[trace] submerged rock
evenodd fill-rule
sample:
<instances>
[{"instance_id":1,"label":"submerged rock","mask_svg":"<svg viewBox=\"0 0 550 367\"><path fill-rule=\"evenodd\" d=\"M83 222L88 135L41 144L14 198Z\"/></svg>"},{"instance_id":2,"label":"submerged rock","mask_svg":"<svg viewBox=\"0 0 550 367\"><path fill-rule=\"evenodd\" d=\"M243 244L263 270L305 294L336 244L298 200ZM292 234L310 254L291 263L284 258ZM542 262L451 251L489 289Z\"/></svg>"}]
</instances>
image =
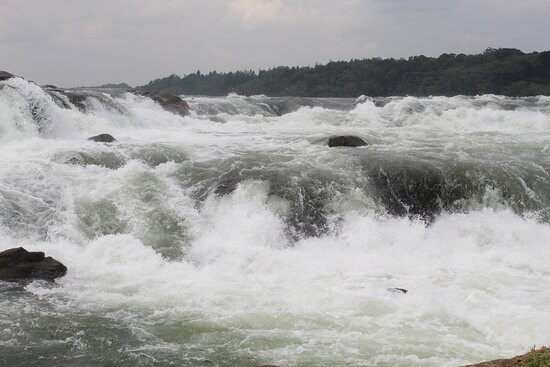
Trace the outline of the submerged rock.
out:
<instances>
[{"instance_id":1,"label":"submerged rock","mask_svg":"<svg viewBox=\"0 0 550 367\"><path fill-rule=\"evenodd\" d=\"M85 102L88 96L86 94L73 92L69 91L62 91L61 93L67 97L70 103L76 107L81 111L85 112L87 109L86 103Z\"/></svg>"},{"instance_id":2,"label":"submerged rock","mask_svg":"<svg viewBox=\"0 0 550 367\"><path fill-rule=\"evenodd\" d=\"M388 288L388 292L389 291L393 293L400 293L404 294L408 293L408 290L403 288Z\"/></svg>"},{"instance_id":3,"label":"submerged rock","mask_svg":"<svg viewBox=\"0 0 550 367\"><path fill-rule=\"evenodd\" d=\"M289 182L288 176L280 172L284 171L280 166L267 169L256 163L252 164L235 164L232 169L221 177L215 185L214 193L219 196L227 195L235 191L239 184L247 180L269 182L268 196L280 198L289 202L288 212L283 216L289 227L289 235L296 240L305 237L316 237L326 232L329 228L325 204L329 201L333 192L331 187L324 186L323 182L310 177L305 177Z\"/></svg>"},{"instance_id":4,"label":"submerged rock","mask_svg":"<svg viewBox=\"0 0 550 367\"><path fill-rule=\"evenodd\" d=\"M40 279L53 281L53 280L66 274L67 268L60 262L50 257L45 257L44 252L30 252L21 247L0 252L0 280L7 281L14 281L26 279Z\"/></svg>"},{"instance_id":5,"label":"submerged rock","mask_svg":"<svg viewBox=\"0 0 550 367\"><path fill-rule=\"evenodd\" d=\"M331 137L328 141L328 146L331 147L355 147L364 146L368 145L365 141L358 137L354 136L337 136L335 137Z\"/></svg>"},{"instance_id":6,"label":"submerged rock","mask_svg":"<svg viewBox=\"0 0 550 367\"><path fill-rule=\"evenodd\" d=\"M124 106L116 101L116 95L106 93L95 90L80 90L72 89L68 90L59 88L53 85L43 85L42 88L53 100L59 107L66 109L71 109L76 108L81 112L86 113L99 107L108 110L119 113L127 116L128 112Z\"/></svg>"},{"instance_id":7,"label":"submerged rock","mask_svg":"<svg viewBox=\"0 0 550 367\"><path fill-rule=\"evenodd\" d=\"M15 76L14 75L8 72L4 71L0 71L0 81L3 81L11 78Z\"/></svg>"},{"instance_id":8,"label":"submerged rock","mask_svg":"<svg viewBox=\"0 0 550 367\"><path fill-rule=\"evenodd\" d=\"M102 134L101 134L87 138L87 140L91 140L91 141L108 143L116 141L116 140L113 136L109 134L104 133Z\"/></svg>"},{"instance_id":9,"label":"submerged rock","mask_svg":"<svg viewBox=\"0 0 550 367\"><path fill-rule=\"evenodd\" d=\"M215 122L221 123L225 123L228 121L222 118L223 117L215 116L210 116L209 115L208 120Z\"/></svg>"},{"instance_id":10,"label":"submerged rock","mask_svg":"<svg viewBox=\"0 0 550 367\"><path fill-rule=\"evenodd\" d=\"M374 186L377 199L384 207L388 214L395 216L408 216L412 218L418 218L431 223L437 215L444 211L452 212L458 209L463 201L473 197L479 192L483 192L482 188L476 187L465 174L459 173L458 177L452 172L445 172L430 162L411 159L393 158L374 163L371 158L369 163L365 164L370 183Z\"/></svg>"},{"instance_id":11,"label":"submerged rock","mask_svg":"<svg viewBox=\"0 0 550 367\"><path fill-rule=\"evenodd\" d=\"M54 159L60 163L84 166L92 165L99 166L111 169L117 169L122 167L127 163L123 156L115 151L108 151L100 150L102 151L88 152L83 151L77 152L69 152L56 155Z\"/></svg>"},{"instance_id":12,"label":"submerged rock","mask_svg":"<svg viewBox=\"0 0 550 367\"><path fill-rule=\"evenodd\" d=\"M186 116L189 115L189 107L188 103L179 97L174 95L162 93L158 94L149 95L149 97L162 106L166 110L175 114L178 114L182 116Z\"/></svg>"}]
</instances>

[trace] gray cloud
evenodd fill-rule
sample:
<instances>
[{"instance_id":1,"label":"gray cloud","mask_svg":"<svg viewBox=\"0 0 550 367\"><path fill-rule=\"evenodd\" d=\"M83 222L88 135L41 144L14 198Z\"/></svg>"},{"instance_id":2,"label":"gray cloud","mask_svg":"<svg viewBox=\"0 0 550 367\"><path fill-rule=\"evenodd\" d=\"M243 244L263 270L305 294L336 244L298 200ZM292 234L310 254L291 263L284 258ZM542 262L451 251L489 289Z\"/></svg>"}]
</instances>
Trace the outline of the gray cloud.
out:
<instances>
[{"instance_id":1,"label":"gray cloud","mask_svg":"<svg viewBox=\"0 0 550 367\"><path fill-rule=\"evenodd\" d=\"M548 49L547 36L550 32L550 1L544 0L389 0L202 0L0 0L0 67L39 82L71 86L125 81L131 84L140 84L172 73L183 74L196 71L254 69L282 65L310 65L331 60L372 57L405 57L418 54L438 55L444 52L466 53L479 52L488 47L515 47L527 51Z\"/></svg>"}]
</instances>

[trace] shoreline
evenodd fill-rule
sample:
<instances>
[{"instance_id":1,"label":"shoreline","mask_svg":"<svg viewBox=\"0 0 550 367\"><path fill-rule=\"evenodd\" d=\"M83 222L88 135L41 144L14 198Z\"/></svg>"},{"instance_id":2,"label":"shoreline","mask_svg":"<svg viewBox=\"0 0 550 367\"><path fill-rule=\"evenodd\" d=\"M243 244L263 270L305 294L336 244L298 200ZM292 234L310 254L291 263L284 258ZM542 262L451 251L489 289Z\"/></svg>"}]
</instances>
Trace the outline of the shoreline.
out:
<instances>
[{"instance_id":1,"label":"shoreline","mask_svg":"<svg viewBox=\"0 0 550 367\"><path fill-rule=\"evenodd\" d=\"M463 367L550 367L550 348L546 347L542 347L534 350L534 347L530 352L507 359L500 359L489 361L468 365Z\"/></svg>"}]
</instances>

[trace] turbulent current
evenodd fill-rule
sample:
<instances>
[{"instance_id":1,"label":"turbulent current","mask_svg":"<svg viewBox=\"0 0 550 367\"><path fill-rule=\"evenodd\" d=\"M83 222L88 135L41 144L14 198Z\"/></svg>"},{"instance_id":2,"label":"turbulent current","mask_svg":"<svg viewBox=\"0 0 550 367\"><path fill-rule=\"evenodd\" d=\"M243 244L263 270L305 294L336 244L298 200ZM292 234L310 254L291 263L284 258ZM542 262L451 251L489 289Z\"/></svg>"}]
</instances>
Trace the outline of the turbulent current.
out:
<instances>
[{"instance_id":1,"label":"turbulent current","mask_svg":"<svg viewBox=\"0 0 550 367\"><path fill-rule=\"evenodd\" d=\"M512 98L491 95L468 97L322 99L227 96L222 98L186 97L192 113L185 118L165 111L151 99L133 94L90 91L77 107L64 94L15 78L0 82L0 250L17 247L44 252L68 266L67 275L53 283L38 281L24 284L0 282L0 366L250 366L269 363L284 366L455 366L508 356L550 343L550 97ZM369 145L355 148L328 148L326 139L336 135L360 136ZM118 140L105 145L85 138L107 132ZM391 288L407 288L406 295Z\"/></svg>"}]
</instances>

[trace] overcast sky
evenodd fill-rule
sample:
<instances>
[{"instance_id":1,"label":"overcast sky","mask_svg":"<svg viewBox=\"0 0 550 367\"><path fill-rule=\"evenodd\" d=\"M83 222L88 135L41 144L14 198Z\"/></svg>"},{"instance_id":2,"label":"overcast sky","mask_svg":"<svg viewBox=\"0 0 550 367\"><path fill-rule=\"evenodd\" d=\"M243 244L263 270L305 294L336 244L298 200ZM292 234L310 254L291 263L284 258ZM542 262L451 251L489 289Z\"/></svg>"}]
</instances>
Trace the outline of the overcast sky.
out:
<instances>
[{"instance_id":1,"label":"overcast sky","mask_svg":"<svg viewBox=\"0 0 550 367\"><path fill-rule=\"evenodd\" d=\"M132 85L146 84L149 80L175 73L181 75L199 70L203 72L266 68L279 65L300 66L354 58L383 57L405 57L421 54L435 56L445 52L462 53L478 53L489 47L515 47L527 52L550 50L550 0L0 0L0 68L38 82L66 86L95 85L110 82L126 82Z\"/></svg>"}]
</instances>

